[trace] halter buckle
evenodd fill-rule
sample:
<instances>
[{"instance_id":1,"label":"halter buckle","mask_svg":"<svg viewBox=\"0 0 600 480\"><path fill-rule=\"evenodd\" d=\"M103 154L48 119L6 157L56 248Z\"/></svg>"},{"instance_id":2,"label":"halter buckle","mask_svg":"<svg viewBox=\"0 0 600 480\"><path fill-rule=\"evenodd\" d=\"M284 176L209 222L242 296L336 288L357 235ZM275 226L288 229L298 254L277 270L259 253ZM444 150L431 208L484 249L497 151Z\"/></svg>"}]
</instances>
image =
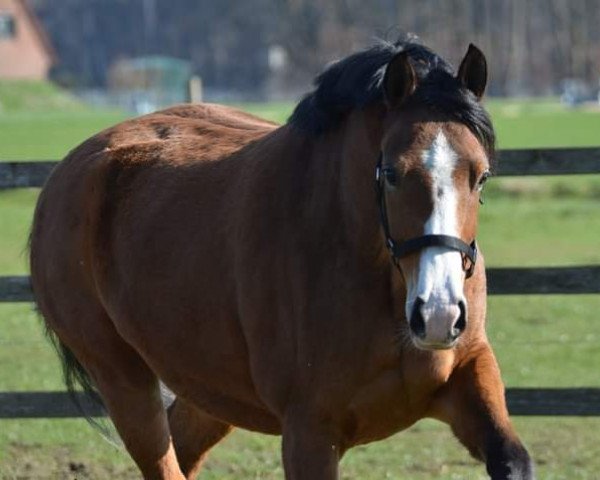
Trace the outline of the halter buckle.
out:
<instances>
[{"instance_id":1,"label":"halter buckle","mask_svg":"<svg viewBox=\"0 0 600 480\"><path fill-rule=\"evenodd\" d=\"M472 258L463 253L462 256L462 267L465 272L467 280L473 275L477 259L478 253L477 244L475 240L469 245L472 250Z\"/></svg>"}]
</instances>

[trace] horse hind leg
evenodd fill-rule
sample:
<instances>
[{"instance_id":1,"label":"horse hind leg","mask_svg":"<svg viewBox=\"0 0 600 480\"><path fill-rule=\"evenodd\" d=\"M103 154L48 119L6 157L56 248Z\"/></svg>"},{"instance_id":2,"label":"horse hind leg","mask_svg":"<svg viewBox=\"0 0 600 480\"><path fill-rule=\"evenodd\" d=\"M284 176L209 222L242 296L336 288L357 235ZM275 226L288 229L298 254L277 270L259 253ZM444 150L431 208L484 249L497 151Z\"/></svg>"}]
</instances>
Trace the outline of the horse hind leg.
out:
<instances>
[{"instance_id":1,"label":"horse hind leg","mask_svg":"<svg viewBox=\"0 0 600 480\"><path fill-rule=\"evenodd\" d=\"M170 434L167 416L161 398L158 379L141 357L132 347L121 338L110 319L100 306L92 313L89 302L85 308L60 309L71 313L69 328L65 317L43 313L52 329L58 332L63 352L69 351L73 354L68 361L63 360L67 369L75 370L81 365L91 379L98 391L118 432L131 456L146 480L183 480L184 477L178 464Z\"/></svg>"},{"instance_id":2,"label":"horse hind leg","mask_svg":"<svg viewBox=\"0 0 600 480\"><path fill-rule=\"evenodd\" d=\"M231 425L220 421L200 410L187 401L178 397L168 410L169 423L175 449L179 464L184 474L188 480L195 479L206 458L208 451L234 429Z\"/></svg>"}]
</instances>

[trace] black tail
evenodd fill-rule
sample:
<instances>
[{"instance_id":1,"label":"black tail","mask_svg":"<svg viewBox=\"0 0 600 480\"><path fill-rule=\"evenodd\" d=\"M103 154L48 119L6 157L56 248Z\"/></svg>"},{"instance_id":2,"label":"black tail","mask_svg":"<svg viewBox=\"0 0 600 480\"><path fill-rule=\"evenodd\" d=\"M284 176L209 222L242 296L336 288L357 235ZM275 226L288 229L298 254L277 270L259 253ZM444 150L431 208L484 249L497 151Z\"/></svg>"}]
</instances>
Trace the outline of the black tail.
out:
<instances>
[{"instance_id":1,"label":"black tail","mask_svg":"<svg viewBox=\"0 0 600 480\"><path fill-rule=\"evenodd\" d=\"M101 397L90 376L69 348L61 342L55 332L50 329L43 315L39 300L32 282L31 286L36 311L44 324L46 335L59 357L61 364L64 381L69 397L81 415L111 443L119 445L107 423L100 419L106 417L107 413ZM35 265L36 258L33 254L33 233L37 223L37 216L40 206L39 199L28 241L27 247L30 253L30 270L33 275L36 270ZM79 385L83 391L78 390Z\"/></svg>"},{"instance_id":2,"label":"black tail","mask_svg":"<svg viewBox=\"0 0 600 480\"><path fill-rule=\"evenodd\" d=\"M107 439L110 443L115 443L115 438L110 428L101 418L107 416L106 409L101 397L90 376L69 348L63 344L53 331L52 332L46 324L46 334L57 353L60 358L64 381L68 393L71 400L83 417Z\"/></svg>"},{"instance_id":3,"label":"black tail","mask_svg":"<svg viewBox=\"0 0 600 480\"><path fill-rule=\"evenodd\" d=\"M112 437L108 426L97 419L106 415L106 409L99 392L89 374L73 353L58 337L49 327L40 306L39 298L31 281L30 285L33 295L34 307L44 325L46 336L54 348L60 359L64 381L70 398L77 409L90 425L99 430L109 441ZM35 270L36 257L33 253L33 245L34 231L37 225L38 210L40 209L40 201L38 201L26 248L29 253L29 267L33 278ZM77 389L78 384L84 391L82 392Z\"/></svg>"}]
</instances>

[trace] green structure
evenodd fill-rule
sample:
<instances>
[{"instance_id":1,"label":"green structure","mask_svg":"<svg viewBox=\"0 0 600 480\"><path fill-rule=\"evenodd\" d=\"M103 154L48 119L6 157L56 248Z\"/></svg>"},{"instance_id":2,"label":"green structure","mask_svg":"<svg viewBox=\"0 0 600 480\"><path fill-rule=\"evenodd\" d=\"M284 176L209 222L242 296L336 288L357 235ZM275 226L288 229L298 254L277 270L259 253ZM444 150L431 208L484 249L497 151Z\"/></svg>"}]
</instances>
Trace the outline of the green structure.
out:
<instances>
[{"instance_id":1,"label":"green structure","mask_svg":"<svg viewBox=\"0 0 600 480\"><path fill-rule=\"evenodd\" d=\"M189 83L192 76L192 67L190 62L173 57L159 56L145 56L121 60L114 64L109 75L109 85L113 93L123 97L124 101L137 113L145 113L174 104L189 101Z\"/></svg>"}]
</instances>

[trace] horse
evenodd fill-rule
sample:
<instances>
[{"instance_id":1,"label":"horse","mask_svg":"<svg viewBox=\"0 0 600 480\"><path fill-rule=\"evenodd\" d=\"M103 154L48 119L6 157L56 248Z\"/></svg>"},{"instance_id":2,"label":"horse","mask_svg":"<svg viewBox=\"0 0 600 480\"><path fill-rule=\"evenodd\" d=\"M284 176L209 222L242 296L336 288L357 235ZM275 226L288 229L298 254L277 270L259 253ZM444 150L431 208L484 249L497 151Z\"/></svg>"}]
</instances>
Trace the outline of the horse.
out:
<instances>
[{"instance_id":1,"label":"horse","mask_svg":"<svg viewBox=\"0 0 600 480\"><path fill-rule=\"evenodd\" d=\"M338 462L350 447L383 439L427 417L445 422L473 456L484 462L491 479L533 479L533 463L509 419L498 365L485 333L486 287L484 260L475 240L481 191L493 167L495 139L492 123L481 102L487 83L487 58L471 44L457 71L443 58L414 39L378 43L329 65L315 80L314 89L299 102L286 124L278 125L226 106L203 104L178 106L127 121L99 133L72 150L54 170L39 195L30 238L31 283L40 313L61 357L68 388L80 382L88 395L100 397L126 448L146 479L192 479L198 474L208 451L235 427L282 436L282 462L287 480L332 480L338 478ZM167 410L163 405L159 390L164 383L177 398Z\"/></svg>"}]
</instances>

